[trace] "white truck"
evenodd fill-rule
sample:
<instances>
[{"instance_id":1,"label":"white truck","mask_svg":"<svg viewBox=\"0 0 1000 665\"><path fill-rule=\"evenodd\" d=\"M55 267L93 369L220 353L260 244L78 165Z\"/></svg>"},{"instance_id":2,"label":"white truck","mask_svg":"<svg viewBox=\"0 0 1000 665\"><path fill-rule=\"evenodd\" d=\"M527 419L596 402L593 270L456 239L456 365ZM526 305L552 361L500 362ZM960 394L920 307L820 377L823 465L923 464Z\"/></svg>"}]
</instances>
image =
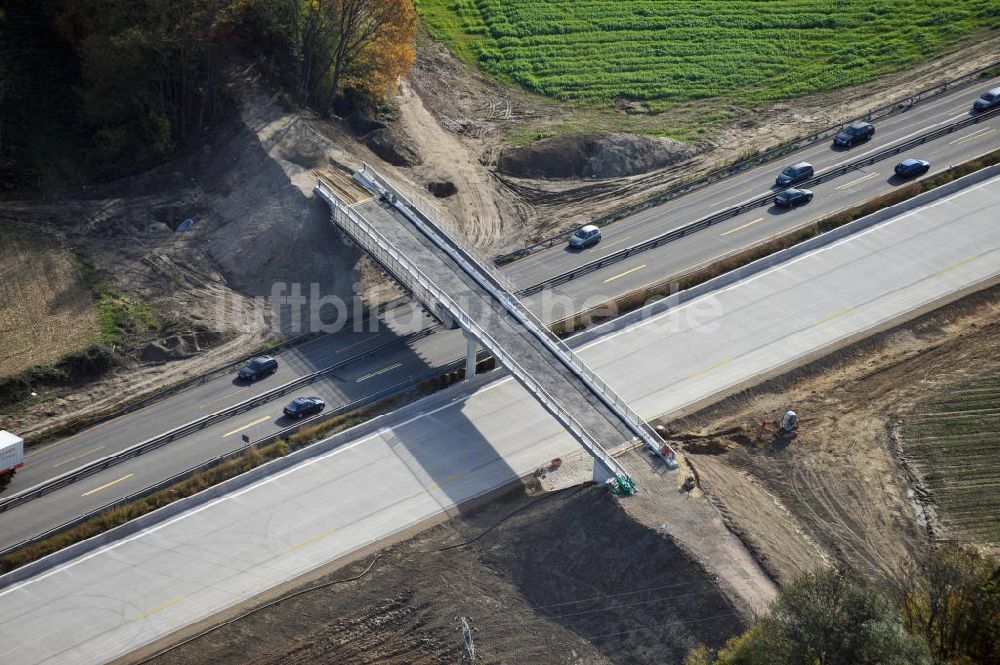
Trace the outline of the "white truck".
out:
<instances>
[{"instance_id":1,"label":"white truck","mask_svg":"<svg viewBox=\"0 0 1000 665\"><path fill-rule=\"evenodd\" d=\"M4 485L11 480L17 469L23 467L23 452L24 442L22 438L4 430L0 430L0 485Z\"/></svg>"}]
</instances>

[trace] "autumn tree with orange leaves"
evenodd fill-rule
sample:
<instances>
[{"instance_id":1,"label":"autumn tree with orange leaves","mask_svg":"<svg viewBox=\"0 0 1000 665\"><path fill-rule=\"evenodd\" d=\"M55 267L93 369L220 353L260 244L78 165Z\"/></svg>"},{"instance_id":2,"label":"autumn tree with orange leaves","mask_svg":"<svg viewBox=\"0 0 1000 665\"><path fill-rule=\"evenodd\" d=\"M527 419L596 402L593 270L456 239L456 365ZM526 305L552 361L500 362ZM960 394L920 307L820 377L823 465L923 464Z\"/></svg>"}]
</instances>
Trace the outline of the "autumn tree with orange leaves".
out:
<instances>
[{"instance_id":1,"label":"autumn tree with orange leaves","mask_svg":"<svg viewBox=\"0 0 1000 665\"><path fill-rule=\"evenodd\" d=\"M376 98L381 98L395 80L409 69L415 57L413 42L416 26L416 13L411 0L258 0L246 4L247 9L273 56L282 63L281 73L299 101L325 111L346 88L361 90Z\"/></svg>"}]
</instances>

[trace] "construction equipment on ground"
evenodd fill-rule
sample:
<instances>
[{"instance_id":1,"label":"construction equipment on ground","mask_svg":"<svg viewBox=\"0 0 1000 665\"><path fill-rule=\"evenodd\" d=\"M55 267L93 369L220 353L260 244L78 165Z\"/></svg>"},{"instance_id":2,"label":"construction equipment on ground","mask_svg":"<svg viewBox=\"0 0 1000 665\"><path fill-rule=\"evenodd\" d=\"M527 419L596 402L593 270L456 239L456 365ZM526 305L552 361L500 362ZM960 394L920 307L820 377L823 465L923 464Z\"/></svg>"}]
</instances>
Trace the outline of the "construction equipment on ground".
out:
<instances>
[{"instance_id":1,"label":"construction equipment on ground","mask_svg":"<svg viewBox=\"0 0 1000 665\"><path fill-rule=\"evenodd\" d=\"M764 439L764 434L774 428L775 430L774 439L779 440L789 440L796 437L799 429L799 420L797 414L792 409L785 412L780 421L775 420L771 421L765 420L761 421L758 433L758 440Z\"/></svg>"}]
</instances>

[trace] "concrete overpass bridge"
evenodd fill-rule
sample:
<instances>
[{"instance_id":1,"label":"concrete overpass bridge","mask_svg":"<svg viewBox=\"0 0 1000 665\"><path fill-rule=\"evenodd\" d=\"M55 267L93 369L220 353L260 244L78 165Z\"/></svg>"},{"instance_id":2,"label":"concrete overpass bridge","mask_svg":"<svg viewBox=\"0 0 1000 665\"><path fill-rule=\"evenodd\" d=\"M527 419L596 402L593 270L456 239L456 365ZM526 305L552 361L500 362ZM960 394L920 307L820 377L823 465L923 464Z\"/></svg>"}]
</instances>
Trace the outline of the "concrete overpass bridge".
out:
<instances>
[{"instance_id":1,"label":"concrete overpass bridge","mask_svg":"<svg viewBox=\"0 0 1000 665\"><path fill-rule=\"evenodd\" d=\"M631 495L635 483L608 451L640 441L674 468L673 452L641 417L519 301L495 270L432 220L438 217L428 205L416 197L406 197L385 178L366 164L351 177L336 171L317 173L316 193L331 206L334 222L371 256L408 292L446 325L463 328L467 341L466 378L474 376L478 347L484 348L595 458L595 480L612 482L619 491Z\"/></svg>"}]
</instances>

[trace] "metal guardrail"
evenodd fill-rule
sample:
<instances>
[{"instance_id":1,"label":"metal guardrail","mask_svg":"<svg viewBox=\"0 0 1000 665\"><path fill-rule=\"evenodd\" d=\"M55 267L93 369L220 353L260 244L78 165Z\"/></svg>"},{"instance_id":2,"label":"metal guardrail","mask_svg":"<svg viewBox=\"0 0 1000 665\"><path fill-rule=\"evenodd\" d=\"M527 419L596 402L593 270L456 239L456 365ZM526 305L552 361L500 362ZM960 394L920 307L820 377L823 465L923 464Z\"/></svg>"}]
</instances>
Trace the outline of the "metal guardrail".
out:
<instances>
[{"instance_id":1,"label":"metal guardrail","mask_svg":"<svg viewBox=\"0 0 1000 665\"><path fill-rule=\"evenodd\" d=\"M120 451L91 462L8 497L0 500L0 512L4 512L121 463L149 452L178 439L294 391L354 362L389 347L414 341L433 333L437 328L429 327L402 337L391 340L330 366L286 383L271 390L232 406L175 428Z\"/></svg>"},{"instance_id":2,"label":"metal guardrail","mask_svg":"<svg viewBox=\"0 0 1000 665\"><path fill-rule=\"evenodd\" d=\"M599 269L697 232L735 216L770 203L778 190L772 191L655 237L628 247L525 288L516 293L520 298L536 294L547 288L557 286ZM871 155L825 171L802 183L798 187L820 184L843 175L858 168L869 165L946 135L1000 115L1000 108L996 108L927 132L897 145L891 146Z\"/></svg>"},{"instance_id":3,"label":"metal guardrail","mask_svg":"<svg viewBox=\"0 0 1000 665\"><path fill-rule=\"evenodd\" d=\"M590 389L619 418L627 425L640 440L672 467L674 462L663 451L669 449L671 457L674 452L639 415L574 352L518 300L516 296L498 280L493 271L461 248L450 235L436 228L431 220L422 214L369 165L364 164L357 174L369 182L369 186L392 194L398 208L405 215L433 242L444 251L471 277L475 280L500 303L537 339Z\"/></svg>"},{"instance_id":4,"label":"metal guardrail","mask_svg":"<svg viewBox=\"0 0 1000 665\"><path fill-rule=\"evenodd\" d=\"M229 460L238 458L253 447L264 446L291 435L304 428L338 416L347 414L381 399L410 388L416 383L437 376L450 368L457 368L462 366L465 360L459 359L443 369L432 369L424 373L387 387L330 411L308 418L278 432L265 436L228 453L219 456L159 481L136 492L112 501L64 523L49 529L42 533L0 550L0 556L6 555L23 547L40 542L100 515L107 510L123 506L167 488L199 472L205 471Z\"/></svg>"},{"instance_id":5,"label":"metal guardrail","mask_svg":"<svg viewBox=\"0 0 1000 665\"><path fill-rule=\"evenodd\" d=\"M72 421L62 426L57 426L47 431L60 435L81 430L122 416L183 391L194 386L201 385L222 375L234 372L251 358L265 354L278 353L324 335L318 332L302 334L270 346L262 347L258 351L243 357L241 360L225 364L156 391L142 398L129 403L117 409L89 417L82 417L77 421ZM43 432L45 439L54 435Z\"/></svg>"},{"instance_id":6,"label":"metal guardrail","mask_svg":"<svg viewBox=\"0 0 1000 665\"><path fill-rule=\"evenodd\" d=\"M339 200L334 193L320 181L314 190L330 205L337 223L374 258L415 293L422 293L431 300L425 301L428 305L439 303L446 308L459 325L478 340L511 375L591 453L613 476L634 486L625 469L602 447L597 439L553 398L540 384L455 302L431 280L408 258L397 250L379 231L352 208Z\"/></svg>"},{"instance_id":7,"label":"metal guardrail","mask_svg":"<svg viewBox=\"0 0 1000 665\"><path fill-rule=\"evenodd\" d=\"M1000 60L956 78L924 89L906 97L870 110L866 113L772 148L727 166L711 171L699 179L675 186L632 205L623 207L517 250L493 257L492 261L495 266L502 266L564 241L585 223L602 226L637 212L651 208L692 192L697 191L735 174L771 161L799 149L809 146L833 136L845 126L858 121L871 121L909 110L918 103L938 96L957 86L979 79L984 73L1000 67Z\"/></svg>"},{"instance_id":8,"label":"metal guardrail","mask_svg":"<svg viewBox=\"0 0 1000 665\"><path fill-rule=\"evenodd\" d=\"M464 238L460 232L443 230L453 226L450 221L415 192L410 194L404 193L404 188L390 182L366 163L362 163L362 167L355 176L356 181L359 173L362 177L361 184L370 190L374 189L381 194L390 194L393 201L399 201L412 211L416 213L441 232L455 250L461 253L471 262L484 267L491 279L504 289L511 292L515 290L514 285L505 275L492 268L491 260ZM486 269L487 264L492 269ZM412 192L412 188L406 188Z\"/></svg>"}]
</instances>

